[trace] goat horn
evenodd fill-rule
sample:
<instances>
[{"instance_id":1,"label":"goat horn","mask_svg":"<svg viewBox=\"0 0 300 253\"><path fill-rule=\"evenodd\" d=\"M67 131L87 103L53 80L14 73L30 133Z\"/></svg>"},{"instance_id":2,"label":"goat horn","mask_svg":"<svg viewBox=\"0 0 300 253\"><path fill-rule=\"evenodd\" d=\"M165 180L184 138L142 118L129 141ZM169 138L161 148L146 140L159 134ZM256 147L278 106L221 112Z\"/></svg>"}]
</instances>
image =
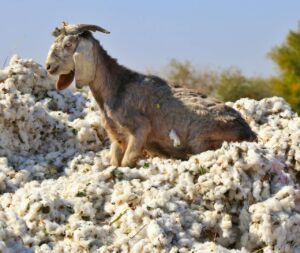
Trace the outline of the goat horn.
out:
<instances>
[{"instance_id":1,"label":"goat horn","mask_svg":"<svg viewBox=\"0 0 300 253\"><path fill-rule=\"evenodd\" d=\"M86 31L90 31L94 32L98 31L107 34L111 33L110 32L103 28L99 26L87 24L80 24L76 25L68 24L67 22L63 22L61 27L59 29L58 27L51 33L56 37L63 33L68 34L77 34Z\"/></svg>"},{"instance_id":2,"label":"goat horn","mask_svg":"<svg viewBox=\"0 0 300 253\"><path fill-rule=\"evenodd\" d=\"M107 34L111 33L110 32L103 28L99 26L95 25L83 24L79 24L77 27L79 31L91 31L95 32L97 31Z\"/></svg>"}]
</instances>

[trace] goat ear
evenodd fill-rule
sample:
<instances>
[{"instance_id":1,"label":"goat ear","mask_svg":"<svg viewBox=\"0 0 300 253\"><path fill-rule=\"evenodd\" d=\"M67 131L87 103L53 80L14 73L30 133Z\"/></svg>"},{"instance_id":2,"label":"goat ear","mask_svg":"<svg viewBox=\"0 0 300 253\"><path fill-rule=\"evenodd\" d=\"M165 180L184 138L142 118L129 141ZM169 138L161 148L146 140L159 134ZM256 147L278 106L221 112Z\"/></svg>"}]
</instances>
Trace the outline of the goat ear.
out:
<instances>
[{"instance_id":1,"label":"goat ear","mask_svg":"<svg viewBox=\"0 0 300 253\"><path fill-rule=\"evenodd\" d=\"M73 56L75 64L75 76L76 86L77 88L81 88L86 85L90 84L93 80L95 76L96 66L95 58L93 54L94 50L93 49L93 43L86 39L82 38L79 42L76 50Z\"/></svg>"}]
</instances>

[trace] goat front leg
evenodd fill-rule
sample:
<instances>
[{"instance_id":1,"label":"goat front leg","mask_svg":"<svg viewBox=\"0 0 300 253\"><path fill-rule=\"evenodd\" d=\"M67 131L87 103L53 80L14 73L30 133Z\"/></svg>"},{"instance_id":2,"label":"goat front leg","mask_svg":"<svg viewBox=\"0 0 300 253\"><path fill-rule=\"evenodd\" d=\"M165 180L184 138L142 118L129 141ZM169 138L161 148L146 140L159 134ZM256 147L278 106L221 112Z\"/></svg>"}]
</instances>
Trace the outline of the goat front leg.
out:
<instances>
[{"instance_id":1,"label":"goat front leg","mask_svg":"<svg viewBox=\"0 0 300 253\"><path fill-rule=\"evenodd\" d=\"M139 126L134 132L129 134L127 147L123 158L121 164L121 166L126 167L133 167L135 166L137 161L141 155L142 154L142 150L146 142L149 133L151 128L148 120L144 120L146 121L143 121L143 124L139 124Z\"/></svg>"},{"instance_id":2,"label":"goat front leg","mask_svg":"<svg viewBox=\"0 0 300 253\"><path fill-rule=\"evenodd\" d=\"M116 166L120 166L124 153L122 146L118 143L119 142L115 140L113 141L112 141L110 149L110 156L111 154L110 161L110 165Z\"/></svg>"}]
</instances>

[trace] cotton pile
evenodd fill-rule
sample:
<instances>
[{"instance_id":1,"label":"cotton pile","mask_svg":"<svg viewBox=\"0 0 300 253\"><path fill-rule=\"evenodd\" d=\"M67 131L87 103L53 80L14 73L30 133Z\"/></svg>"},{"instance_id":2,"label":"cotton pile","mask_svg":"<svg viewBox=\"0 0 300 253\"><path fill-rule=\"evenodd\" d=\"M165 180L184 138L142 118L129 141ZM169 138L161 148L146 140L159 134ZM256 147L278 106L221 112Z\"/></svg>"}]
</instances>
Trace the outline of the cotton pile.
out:
<instances>
[{"instance_id":1,"label":"cotton pile","mask_svg":"<svg viewBox=\"0 0 300 253\"><path fill-rule=\"evenodd\" d=\"M164 253L217 252L221 253L280 252L292 253L300 251L300 119L283 99L278 97L268 98L259 101L244 99L228 104L238 110L258 135L258 142L226 143L218 150L204 152L185 161L157 158L141 160L136 168L108 166L108 148L97 105L88 91L56 91L54 81L41 66L31 60L21 59L15 56L7 67L0 72L0 253L31 252L47 253L54 252L84 252L113 253L122 252L145 253Z\"/></svg>"}]
</instances>

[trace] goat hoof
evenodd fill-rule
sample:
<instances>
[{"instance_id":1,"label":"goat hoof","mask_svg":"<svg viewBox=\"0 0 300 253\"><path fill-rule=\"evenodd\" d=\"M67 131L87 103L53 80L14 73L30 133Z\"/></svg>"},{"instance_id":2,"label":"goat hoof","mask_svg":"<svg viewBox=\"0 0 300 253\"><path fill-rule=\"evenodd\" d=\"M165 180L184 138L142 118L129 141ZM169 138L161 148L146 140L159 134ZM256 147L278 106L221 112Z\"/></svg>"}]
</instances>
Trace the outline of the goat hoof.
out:
<instances>
[{"instance_id":1,"label":"goat hoof","mask_svg":"<svg viewBox=\"0 0 300 253\"><path fill-rule=\"evenodd\" d=\"M110 161L110 165L118 167L120 166L120 162L118 160L112 159Z\"/></svg>"},{"instance_id":2,"label":"goat hoof","mask_svg":"<svg viewBox=\"0 0 300 253\"><path fill-rule=\"evenodd\" d=\"M136 163L135 161L122 161L121 166L124 167L131 167L129 168L135 167Z\"/></svg>"}]
</instances>

